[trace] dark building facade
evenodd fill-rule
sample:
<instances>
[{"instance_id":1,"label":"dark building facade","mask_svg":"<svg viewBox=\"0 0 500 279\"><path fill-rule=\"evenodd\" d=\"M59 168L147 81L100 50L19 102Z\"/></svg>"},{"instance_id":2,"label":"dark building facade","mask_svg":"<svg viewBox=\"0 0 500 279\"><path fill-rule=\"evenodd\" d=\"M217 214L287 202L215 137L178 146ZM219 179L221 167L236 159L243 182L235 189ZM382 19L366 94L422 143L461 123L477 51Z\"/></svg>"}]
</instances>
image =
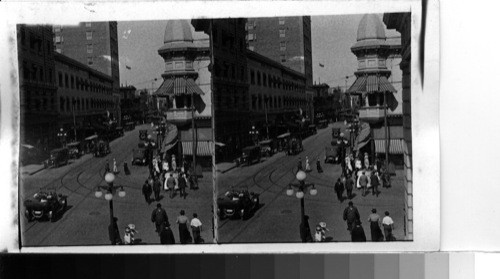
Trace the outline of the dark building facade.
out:
<instances>
[{"instance_id":1,"label":"dark building facade","mask_svg":"<svg viewBox=\"0 0 500 279\"><path fill-rule=\"evenodd\" d=\"M404 156L405 186L406 195L405 204L405 231L408 239L413 239L413 204L412 155L411 102L411 13L389 13L383 15L383 20L389 29L394 29L401 34L401 58L400 67L402 71L402 91L403 99L402 110L403 114L402 118L404 147Z\"/></svg>"},{"instance_id":2,"label":"dark building facade","mask_svg":"<svg viewBox=\"0 0 500 279\"><path fill-rule=\"evenodd\" d=\"M312 61L311 30L311 20L309 16L302 16L300 17L283 17L261 18L249 18L246 25L247 35L246 37L248 49L267 57L305 75L307 88L311 88L313 84Z\"/></svg>"},{"instance_id":3,"label":"dark building facade","mask_svg":"<svg viewBox=\"0 0 500 279\"><path fill-rule=\"evenodd\" d=\"M301 73L286 67L278 62L252 51L247 50L249 90L250 100L248 105L251 115L250 121L259 131L260 139L276 137L278 133L287 131L279 131L279 123L286 119L294 118L293 116L299 114L301 110L305 112L308 106L306 92L306 80L305 75Z\"/></svg>"},{"instance_id":4,"label":"dark building facade","mask_svg":"<svg viewBox=\"0 0 500 279\"><path fill-rule=\"evenodd\" d=\"M17 25L17 31L20 95L20 135L21 143L31 144L39 148L46 149L52 148L56 141L58 127L57 122L58 112L57 91L55 73L55 67L54 52L52 42L52 26L37 26Z\"/></svg>"},{"instance_id":5,"label":"dark building facade","mask_svg":"<svg viewBox=\"0 0 500 279\"><path fill-rule=\"evenodd\" d=\"M111 77L113 82L112 90L112 94L115 94L115 98L119 98L119 89L120 85L119 68L118 40L117 33L117 22L84 22L76 26L66 26L56 25L53 27L54 35L54 49L58 52ZM118 119L120 115L119 105L116 105L116 111L112 111Z\"/></svg>"},{"instance_id":6,"label":"dark building facade","mask_svg":"<svg viewBox=\"0 0 500 279\"><path fill-rule=\"evenodd\" d=\"M116 109L116 100L113 94L113 81L111 77L73 59L64 55L54 52L57 83L57 92L58 106L57 111L59 116L58 121L59 125L67 130L70 138L74 138L74 127L77 131L77 139L80 140L86 136L83 130L87 127L93 127L102 125L102 121L106 118L108 113Z\"/></svg>"},{"instance_id":7,"label":"dark building facade","mask_svg":"<svg viewBox=\"0 0 500 279\"><path fill-rule=\"evenodd\" d=\"M248 120L250 115L249 107L249 89L246 52L245 31L246 19L240 18L233 19L192 20L192 24L196 31L202 31L209 35L213 50L210 54L213 58L214 62L210 67L212 76L211 80L213 92L213 99L215 123L215 141L224 144L224 148L217 155L217 160L230 160L238 155L243 147L253 144L249 132L251 127Z\"/></svg>"}]
</instances>

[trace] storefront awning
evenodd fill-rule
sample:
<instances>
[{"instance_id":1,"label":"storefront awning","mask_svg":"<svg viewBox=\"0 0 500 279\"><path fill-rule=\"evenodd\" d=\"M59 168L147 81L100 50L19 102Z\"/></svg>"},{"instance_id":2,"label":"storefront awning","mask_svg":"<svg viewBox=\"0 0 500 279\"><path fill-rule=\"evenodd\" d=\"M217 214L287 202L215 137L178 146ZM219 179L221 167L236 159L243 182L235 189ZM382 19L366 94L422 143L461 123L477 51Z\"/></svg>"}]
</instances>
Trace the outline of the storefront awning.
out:
<instances>
[{"instance_id":1,"label":"storefront awning","mask_svg":"<svg viewBox=\"0 0 500 279\"><path fill-rule=\"evenodd\" d=\"M404 154L404 143L403 139L390 139L389 142L389 153L392 154ZM387 140L375 140L375 152L378 153L385 153L386 141Z\"/></svg>"},{"instance_id":2,"label":"storefront awning","mask_svg":"<svg viewBox=\"0 0 500 279\"><path fill-rule=\"evenodd\" d=\"M371 139L370 134L371 132L369 123L361 122L358 135L356 138L356 145L355 150L359 150L367 144L370 140Z\"/></svg>"},{"instance_id":3,"label":"storefront awning","mask_svg":"<svg viewBox=\"0 0 500 279\"><path fill-rule=\"evenodd\" d=\"M171 149L176 145L178 141L176 139L175 141L169 144L165 144L162 146L161 153L164 153Z\"/></svg>"},{"instance_id":4,"label":"storefront awning","mask_svg":"<svg viewBox=\"0 0 500 279\"><path fill-rule=\"evenodd\" d=\"M210 149L211 143L208 141L199 141L195 144L197 144L196 155L199 156L212 156L211 147ZM191 141L184 141L186 142L182 142L183 155L194 155L192 154L193 148L193 142Z\"/></svg>"},{"instance_id":5,"label":"storefront awning","mask_svg":"<svg viewBox=\"0 0 500 279\"><path fill-rule=\"evenodd\" d=\"M387 79L385 76L370 75L366 76L359 76L354 83L348 90L347 93L364 93L387 92L391 92L395 93L397 91Z\"/></svg>"},{"instance_id":6,"label":"storefront awning","mask_svg":"<svg viewBox=\"0 0 500 279\"><path fill-rule=\"evenodd\" d=\"M162 96L170 96L172 95L176 96L185 94L192 95L190 94L200 95L204 95L204 93L195 82L194 79L190 78L178 77L174 77L176 78L171 78L165 79L160 87L155 93L155 95Z\"/></svg>"}]
</instances>

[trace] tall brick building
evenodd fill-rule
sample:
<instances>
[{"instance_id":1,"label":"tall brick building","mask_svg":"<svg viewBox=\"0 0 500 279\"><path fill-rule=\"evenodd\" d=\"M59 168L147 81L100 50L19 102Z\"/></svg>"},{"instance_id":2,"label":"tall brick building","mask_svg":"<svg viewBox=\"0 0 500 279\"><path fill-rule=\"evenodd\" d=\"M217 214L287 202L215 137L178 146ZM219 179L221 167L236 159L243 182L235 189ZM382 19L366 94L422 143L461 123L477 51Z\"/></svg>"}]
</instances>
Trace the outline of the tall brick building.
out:
<instances>
[{"instance_id":1,"label":"tall brick building","mask_svg":"<svg viewBox=\"0 0 500 279\"><path fill-rule=\"evenodd\" d=\"M18 25L17 30L20 95L20 136L21 142L34 145L40 148L52 148L51 144L56 142L58 112L57 93L55 74L55 67L54 52L52 42L52 27L39 25L37 26Z\"/></svg>"},{"instance_id":2,"label":"tall brick building","mask_svg":"<svg viewBox=\"0 0 500 279\"><path fill-rule=\"evenodd\" d=\"M83 22L76 26L64 26L56 25L53 27L54 35L54 49L58 52L111 77L113 81L112 89L112 93L118 100L120 83L119 70L118 40L117 35L117 22ZM120 115L119 106L116 106L116 111L111 111L118 119Z\"/></svg>"},{"instance_id":3,"label":"tall brick building","mask_svg":"<svg viewBox=\"0 0 500 279\"><path fill-rule=\"evenodd\" d=\"M311 20L309 16L303 16L299 17L283 17L261 18L249 18L246 25L247 35L247 48L271 59L281 63L287 67L306 75L306 87L311 88L313 84L312 63L311 30Z\"/></svg>"},{"instance_id":4,"label":"tall brick building","mask_svg":"<svg viewBox=\"0 0 500 279\"><path fill-rule=\"evenodd\" d=\"M249 90L246 49L245 36L245 27L246 19L237 18L235 19L192 20L192 24L196 31L202 31L209 35L213 46L213 52L214 64L210 66L212 77L213 99L215 123L215 140L225 145L223 152L217 157L228 159L239 155L240 150L247 145L251 145L251 139L249 133ZM213 22L213 29L209 30L211 26L210 22Z\"/></svg>"}]
</instances>

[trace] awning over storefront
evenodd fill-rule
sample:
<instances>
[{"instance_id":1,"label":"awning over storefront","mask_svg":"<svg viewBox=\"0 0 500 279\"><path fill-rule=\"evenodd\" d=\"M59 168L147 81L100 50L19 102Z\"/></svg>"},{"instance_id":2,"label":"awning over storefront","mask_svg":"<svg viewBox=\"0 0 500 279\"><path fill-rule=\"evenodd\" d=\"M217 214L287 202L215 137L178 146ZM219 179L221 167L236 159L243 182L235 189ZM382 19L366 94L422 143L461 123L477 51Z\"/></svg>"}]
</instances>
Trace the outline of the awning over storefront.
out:
<instances>
[{"instance_id":1,"label":"awning over storefront","mask_svg":"<svg viewBox=\"0 0 500 279\"><path fill-rule=\"evenodd\" d=\"M387 79L385 76L370 75L366 76L359 76L346 93L365 93L386 92L391 92L395 93L397 91Z\"/></svg>"},{"instance_id":2,"label":"awning over storefront","mask_svg":"<svg viewBox=\"0 0 500 279\"><path fill-rule=\"evenodd\" d=\"M355 150L358 150L365 146L370 140L371 139L370 134L370 127L368 123L362 122L361 121L360 128L358 135L356 139L356 145Z\"/></svg>"},{"instance_id":3,"label":"awning over storefront","mask_svg":"<svg viewBox=\"0 0 500 279\"><path fill-rule=\"evenodd\" d=\"M178 141L176 139L175 141L169 144L165 144L162 146L161 153L164 153L171 149L176 145Z\"/></svg>"},{"instance_id":4,"label":"awning over storefront","mask_svg":"<svg viewBox=\"0 0 500 279\"><path fill-rule=\"evenodd\" d=\"M196 155L199 156L210 156L212 155L211 148L210 149L211 144L210 141L198 141L197 144ZM193 142L191 141L185 141L183 142L182 143L183 155L192 155L193 147Z\"/></svg>"},{"instance_id":5,"label":"awning over storefront","mask_svg":"<svg viewBox=\"0 0 500 279\"><path fill-rule=\"evenodd\" d=\"M390 139L389 142L389 153L392 154L404 154L404 143L403 139ZM387 140L375 140L375 152L378 153L385 153L386 141Z\"/></svg>"},{"instance_id":6,"label":"awning over storefront","mask_svg":"<svg viewBox=\"0 0 500 279\"><path fill-rule=\"evenodd\" d=\"M155 93L155 95L162 96L167 96L172 95L176 96L186 94L204 95L204 93L195 82L193 78L176 77L174 78L169 78L164 80L162 84Z\"/></svg>"},{"instance_id":7,"label":"awning over storefront","mask_svg":"<svg viewBox=\"0 0 500 279\"><path fill-rule=\"evenodd\" d=\"M278 136L277 138L279 139L288 137L292 134L288 133L284 133L284 134Z\"/></svg>"}]
</instances>

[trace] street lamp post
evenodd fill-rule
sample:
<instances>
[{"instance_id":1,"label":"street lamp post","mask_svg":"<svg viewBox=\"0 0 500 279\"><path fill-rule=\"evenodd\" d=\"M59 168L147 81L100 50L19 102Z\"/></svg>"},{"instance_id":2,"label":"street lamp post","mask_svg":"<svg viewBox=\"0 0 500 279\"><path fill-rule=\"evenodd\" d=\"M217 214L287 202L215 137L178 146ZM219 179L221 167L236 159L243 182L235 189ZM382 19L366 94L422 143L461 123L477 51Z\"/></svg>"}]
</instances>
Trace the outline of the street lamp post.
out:
<instances>
[{"instance_id":1,"label":"street lamp post","mask_svg":"<svg viewBox=\"0 0 500 279\"><path fill-rule=\"evenodd\" d=\"M115 179L115 175L113 173L109 172L107 173L106 173L104 178L107 184L106 186L97 186L97 189L95 193L95 197L100 199L103 195L103 190L107 192L104 194L104 198L109 202L110 216L110 224L112 228L114 223L113 202L113 195L119 187L118 196L121 198L125 197L126 193L123 188L123 186L114 186L113 183Z\"/></svg>"},{"instance_id":2,"label":"street lamp post","mask_svg":"<svg viewBox=\"0 0 500 279\"><path fill-rule=\"evenodd\" d=\"M259 132L260 131L256 130L255 126L252 126L251 130L249 132L250 136L251 136L255 146L256 145L257 145L258 138Z\"/></svg>"},{"instance_id":3,"label":"street lamp post","mask_svg":"<svg viewBox=\"0 0 500 279\"><path fill-rule=\"evenodd\" d=\"M57 137L60 139L61 143L61 147L65 147L64 146L66 142L67 133L65 132L63 128L60 128L59 132L57 133Z\"/></svg>"},{"instance_id":4,"label":"street lamp post","mask_svg":"<svg viewBox=\"0 0 500 279\"><path fill-rule=\"evenodd\" d=\"M305 194L304 193L307 188L312 187L309 192L311 196L313 196L317 195L317 189L316 189L314 184L312 183L305 183L305 180L307 176L305 172L301 170L299 170L296 175L296 179L297 179L299 183L298 184L290 183L286 192L287 196L291 196L295 193L293 188L297 188L296 197L296 198L300 199L301 211L301 224L305 222L305 209L304 198ZM306 243L305 235L306 234L302 234L302 241Z\"/></svg>"},{"instance_id":5,"label":"street lamp post","mask_svg":"<svg viewBox=\"0 0 500 279\"><path fill-rule=\"evenodd\" d=\"M268 122L268 105L269 97L266 97L265 102L265 113L266 129L266 139L269 139L269 135Z\"/></svg>"}]
</instances>

